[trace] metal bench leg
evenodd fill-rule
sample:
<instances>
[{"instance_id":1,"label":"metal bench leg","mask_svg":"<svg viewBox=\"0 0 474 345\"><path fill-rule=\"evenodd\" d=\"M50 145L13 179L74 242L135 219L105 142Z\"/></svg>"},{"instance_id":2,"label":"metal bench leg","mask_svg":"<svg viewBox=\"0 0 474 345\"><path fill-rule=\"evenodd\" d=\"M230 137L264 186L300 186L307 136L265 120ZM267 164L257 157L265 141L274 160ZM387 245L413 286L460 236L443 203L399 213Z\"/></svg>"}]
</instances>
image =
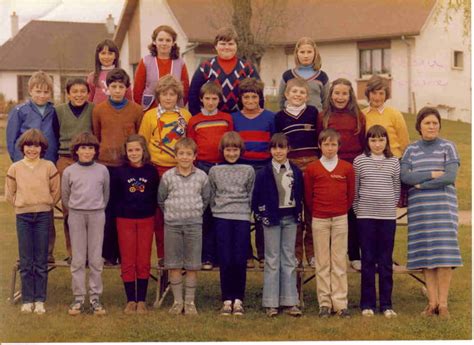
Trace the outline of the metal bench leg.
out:
<instances>
[{"instance_id":1,"label":"metal bench leg","mask_svg":"<svg viewBox=\"0 0 474 345\"><path fill-rule=\"evenodd\" d=\"M304 280L304 272L297 272L297 288L299 297L300 307L303 308L304 308L304 298L303 294Z\"/></svg>"},{"instance_id":2,"label":"metal bench leg","mask_svg":"<svg viewBox=\"0 0 474 345\"><path fill-rule=\"evenodd\" d=\"M18 270L18 266L19 265L15 264L12 269L10 284L10 291L9 300L11 304L15 304L16 300L20 298L21 296L21 292L19 291L15 291L16 285L16 277ZM18 296L18 297L15 296L19 295Z\"/></svg>"}]
</instances>

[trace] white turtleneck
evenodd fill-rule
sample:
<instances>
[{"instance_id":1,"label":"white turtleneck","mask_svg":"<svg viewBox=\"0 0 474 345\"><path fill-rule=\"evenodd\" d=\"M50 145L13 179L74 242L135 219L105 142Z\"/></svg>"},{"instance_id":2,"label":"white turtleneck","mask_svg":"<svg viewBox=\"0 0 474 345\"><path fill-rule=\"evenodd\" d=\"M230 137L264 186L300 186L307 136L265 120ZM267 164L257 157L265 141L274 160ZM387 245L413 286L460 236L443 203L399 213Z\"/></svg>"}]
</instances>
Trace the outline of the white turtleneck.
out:
<instances>
[{"instance_id":1,"label":"white turtleneck","mask_svg":"<svg viewBox=\"0 0 474 345\"><path fill-rule=\"evenodd\" d=\"M336 155L332 158L329 159L323 155L322 155L320 159L320 161L323 166L327 171L331 172L334 170L338 163L338 156Z\"/></svg>"}]
</instances>

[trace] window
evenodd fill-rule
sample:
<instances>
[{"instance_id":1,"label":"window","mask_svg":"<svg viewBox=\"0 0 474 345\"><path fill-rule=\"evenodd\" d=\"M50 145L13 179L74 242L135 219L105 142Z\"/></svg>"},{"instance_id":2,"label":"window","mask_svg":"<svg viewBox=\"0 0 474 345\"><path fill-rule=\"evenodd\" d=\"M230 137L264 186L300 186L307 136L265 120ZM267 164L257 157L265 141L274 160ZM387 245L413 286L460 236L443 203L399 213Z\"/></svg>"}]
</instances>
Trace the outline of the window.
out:
<instances>
[{"instance_id":1,"label":"window","mask_svg":"<svg viewBox=\"0 0 474 345\"><path fill-rule=\"evenodd\" d=\"M362 78L365 76L370 76L374 74L391 74L390 53L390 48L378 48L376 49L362 49L359 51L360 77Z\"/></svg>"},{"instance_id":2,"label":"window","mask_svg":"<svg viewBox=\"0 0 474 345\"><path fill-rule=\"evenodd\" d=\"M453 51L453 55L452 68L455 69L463 70L464 62L463 63L464 58L463 55L463 51L455 51L457 50Z\"/></svg>"}]
</instances>

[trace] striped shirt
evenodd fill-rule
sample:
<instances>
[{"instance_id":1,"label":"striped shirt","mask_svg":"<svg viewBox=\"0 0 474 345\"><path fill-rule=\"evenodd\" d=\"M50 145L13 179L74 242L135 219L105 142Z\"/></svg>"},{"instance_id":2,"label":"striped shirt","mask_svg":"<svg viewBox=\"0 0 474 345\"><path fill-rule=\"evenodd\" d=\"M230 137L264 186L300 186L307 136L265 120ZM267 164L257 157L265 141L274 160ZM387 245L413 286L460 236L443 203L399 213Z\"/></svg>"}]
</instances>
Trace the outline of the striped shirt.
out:
<instances>
[{"instance_id":1,"label":"striped shirt","mask_svg":"<svg viewBox=\"0 0 474 345\"><path fill-rule=\"evenodd\" d=\"M355 197L353 205L354 212L356 213L357 218L384 219L396 219L396 207L400 192L400 167L398 159L394 157L378 160L364 154L361 154L355 158L353 165L355 172L356 187L355 188Z\"/></svg>"}]
</instances>

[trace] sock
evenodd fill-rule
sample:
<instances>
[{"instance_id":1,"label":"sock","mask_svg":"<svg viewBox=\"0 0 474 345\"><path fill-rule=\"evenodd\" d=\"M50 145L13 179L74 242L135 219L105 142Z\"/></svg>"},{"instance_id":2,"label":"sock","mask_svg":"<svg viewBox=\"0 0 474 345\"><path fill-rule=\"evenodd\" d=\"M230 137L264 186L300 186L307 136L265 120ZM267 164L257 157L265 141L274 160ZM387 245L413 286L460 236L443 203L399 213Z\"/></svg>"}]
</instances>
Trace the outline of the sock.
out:
<instances>
[{"instance_id":1,"label":"sock","mask_svg":"<svg viewBox=\"0 0 474 345\"><path fill-rule=\"evenodd\" d=\"M183 303L183 285L182 276L179 276L179 278L174 278L174 279L170 277L170 283L172 292L174 297L174 301L179 303Z\"/></svg>"},{"instance_id":2,"label":"sock","mask_svg":"<svg viewBox=\"0 0 474 345\"><path fill-rule=\"evenodd\" d=\"M127 298L127 302L132 302L136 301L136 290L135 285L136 281L131 281L133 282L124 282L124 285Z\"/></svg>"},{"instance_id":3,"label":"sock","mask_svg":"<svg viewBox=\"0 0 474 345\"><path fill-rule=\"evenodd\" d=\"M146 299L147 289L148 283L148 279L137 279L137 301L140 302L144 302Z\"/></svg>"},{"instance_id":4,"label":"sock","mask_svg":"<svg viewBox=\"0 0 474 345\"><path fill-rule=\"evenodd\" d=\"M192 277L186 276L185 289L185 303L189 303L194 302L195 296L195 292L197 284L197 278L196 276Z\"/></svg>"}]
</instances>

